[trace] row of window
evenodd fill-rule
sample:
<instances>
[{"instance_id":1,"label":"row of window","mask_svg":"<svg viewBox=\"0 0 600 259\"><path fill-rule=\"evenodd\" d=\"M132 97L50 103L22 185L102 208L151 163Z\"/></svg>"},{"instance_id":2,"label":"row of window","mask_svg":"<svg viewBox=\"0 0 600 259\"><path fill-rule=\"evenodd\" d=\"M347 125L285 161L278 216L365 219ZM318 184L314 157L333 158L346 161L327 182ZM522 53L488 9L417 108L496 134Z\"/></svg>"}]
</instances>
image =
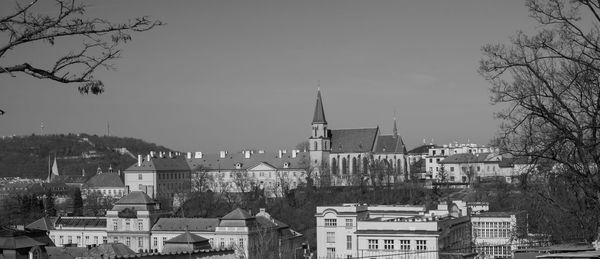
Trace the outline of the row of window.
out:
<instances>
[{"instance_id":1,"label":"row of window","mask_svg":"<svg viewBox=\"0 0 600 259\"><path fill-rule=\"evenodd\" d=\"M496 246L480 246L475 249L480 253L482 253L487 256L494 258L511 258L511 251L510 246L506 245L500 245Z\"/></svg>"},{"instance_id":2,"label":"row of window","mask_svg":"<svg viewBox=\"0 0 600 259\"><path fill-rule=\"evenodd\" d=\"M92 190L84 189L83 192L85 194L90 194L95 192L99 192L103 194L104 195L108 195L112 196L114 194L114 195L123 196L123 190L114 190L114 193L113 190L112 189L106 190L107 189L97 190Z\"/></svg>"},{"instance_id":3,"label":"row of window","mask_svg":"<svg viewBox=\"0 0 600 259\"><path fill-rule=\"evenodd\" d=\"M511 226L510 222L472 222L475 237L480 238L509 238L511 233Z\"/></svg>"},{"instance_id":4,"label":"row of window","mask_svg":"<svg viewBox=\"0 0 600 259\"><path fill-rule=\"evenodd\" d=\"M325 228L326 227L337 227L337 219L324 219ZM353 219L345 219L345 227L348 228L352 228L353 226Z\"/></svg>"},{"instance_id":5,"label":"row of window","mask_svg":"<svg viewBox=\"0 0 600 259\"><path fill-rule=\"evenodd\" d=\"M144 228L143 230L144 225L143 224L143 220L140 219L136 220L125 219L124 229L119 229L119 220L117 219L113 219L113 230L116 231L120 230L123 231L136 230L136 229L132 228L132 224L133 225L131 221L137 221L137 231L138 230L143 232Z\"/></svg>"},{"instance_id":6,"label":"row of window","mask_svg":"<svg viewBox=\"0 0 600 259\"><path fill-rule=\"evenodd\" d=\"M265 171L251 172L252 171L248 172L247 171L248 177L267 177L271 178L277 176L282 176L283 175L289 173L289 171L282 172L278 171ZM213 175L218 178L227 178L234 177L239 173L247 173L245 172L212 172ZM299 175L303 177L305 176L305 172L292 171L291 174L294 177L298 177Z\"/></svg>"},{"instance_id":7,"label":"row of window","mask_svg":"<svg viewBox=\"0 0 600 259\"><path fill-rule=\"evenodd\" d=\"M382 240L383 242L377 239L368 239L368 250L379 250L382 243L381 249L386 250L402 250L407 251L411 250L411 240L406 240L400 239L402 240L386 239ZM414 250L423 251L427 250L427 240L415 240Z\"/></svg>"}]
</instances>

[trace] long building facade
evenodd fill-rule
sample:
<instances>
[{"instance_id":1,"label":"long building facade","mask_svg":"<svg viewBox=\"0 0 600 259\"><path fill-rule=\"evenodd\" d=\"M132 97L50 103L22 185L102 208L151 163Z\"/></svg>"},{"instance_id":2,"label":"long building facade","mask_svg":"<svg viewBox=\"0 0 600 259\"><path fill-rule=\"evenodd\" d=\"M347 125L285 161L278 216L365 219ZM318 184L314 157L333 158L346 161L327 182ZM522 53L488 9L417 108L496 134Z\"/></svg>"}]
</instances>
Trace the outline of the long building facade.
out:
<instances>
[{"instance_id":1,"label":"long building facade","mask_svg":"<svg viewBox=\"0 0 600 259\"><path fill-rule=\"evenodd\" d=\"M254 216L239 208L220 218L170 218L170 213L160 209L159 204L145 193L140 191L134 191L119 200L105 217L72 217L42 218L28 225L27 228L46 231L57 247L72 246L84 247L110 243L122 243L134 251L149 252L164 252L169 241L185 233L190 233L209 240L211 248L221 248L234 249L239 258L272 258L292 256L304 241L304 237L299 233L293 230L286 224L270 216L266 211L262 210Z\"/></svg>"}]
</instances>

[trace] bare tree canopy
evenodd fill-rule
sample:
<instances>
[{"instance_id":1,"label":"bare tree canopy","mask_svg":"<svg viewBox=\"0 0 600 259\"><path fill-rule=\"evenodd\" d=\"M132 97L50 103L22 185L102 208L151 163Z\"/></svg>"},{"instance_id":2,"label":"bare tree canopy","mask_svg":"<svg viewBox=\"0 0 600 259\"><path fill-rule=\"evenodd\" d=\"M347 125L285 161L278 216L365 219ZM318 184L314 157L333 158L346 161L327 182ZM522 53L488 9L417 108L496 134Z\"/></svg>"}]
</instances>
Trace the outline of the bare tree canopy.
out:
<instances>
[{"instance_id":1,"label":"bare tree canopy","mask_svg":"<svg viewBox=\"0 0 600 259\"><path fill-rule=\"evenodd\" d=\"M594 236L598 226L600 178L598 172L600 157L599 139L600 133L600 1L582 0L527 0L526 5L529 9L530 15L539 24L537 33L531 36L521 31L512 37L509 45L497 44L484 46L482 50L485 56L480 65L479 71L491 85L492 102L507 108L496 115L502 120L501 141L504 149L513 154L527 158L538 165L538 171L533 175L544 181L543 188L536 189L535 195L565 215L571 216L577 229L570 229L587 236Z\"/></svg>"},{"instance_id":2,"label":"bare tree canopy","mask_svg":"<svg viewBox=\"0 0 600 259\"><path fill-rule=\"evenodd\" d=\"M0 39L4 39L0 43L0 74L9 74L14 77L18 73L23 73L39 79L49 79L61 83L79 83L78 90L83 94L91 93L96 94L102 93L104 89L102 81L94 78L94 73L98 67L103 67L109 69L113 68L112 62L120 56L121 51L119 45L131 40L131 33L150 30L156 26L164 25L161 21L151 19L144 16L135 18L123 23L115 23L99 18L87 17L86 12L87 6L76 0L54 0L55 11L50 12L40 11L41 2L34 0L24 5L16 1L14 11L5 16L0 18ZM53 65L45 66L24 61L6 65L6 54L18 49L31 47L31 43L43 43L52 45L64 38L81 41L82 45L79 49L73 49L55 60Z\"/></svg>"}]
</instances>

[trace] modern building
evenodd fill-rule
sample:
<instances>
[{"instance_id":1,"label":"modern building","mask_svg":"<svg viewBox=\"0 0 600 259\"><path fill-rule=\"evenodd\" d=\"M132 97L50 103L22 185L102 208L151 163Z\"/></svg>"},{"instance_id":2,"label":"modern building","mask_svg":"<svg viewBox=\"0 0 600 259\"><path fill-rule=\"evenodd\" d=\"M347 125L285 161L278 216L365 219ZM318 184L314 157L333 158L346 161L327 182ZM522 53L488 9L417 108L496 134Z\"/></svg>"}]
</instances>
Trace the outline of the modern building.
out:
<instances>
[{"instance_id":1,"label":"modern building","mask_svg":"<svg viewBox=\"0 0 600 259\"><path fill-rule=\"evenodd\" d=\"M471 216L474 244L477 251L485 258L511 258L512 251L516 249L519 244L522 240L527 238L528 234L527 229L527 215L525 211L517 212L484 212L477 214Z\"/></svg>"},{"instance_id":2,"label":"modern building","mask_svg":"<svg viewBox=\"0 0 600 259\"><path fill-rule=\"evenodd\" d=\"M311 125L312 127L309 142L311 177L318 179L317 182L323 185L341 186L358 185L364 182L394 183L406 180L409 176L405 145L398 131L395 119L392 135L385 135L381 134L379 127L369 128L341 129L329 129L324 110L320 91L318 91L315 109Z\"/></svg>"},{"instance_id":3,"label":"modern building","mask_svg":"<svg viewBox=\"0 0 600 259\"><path fill-rule=\"evenodd\" d=\"M317 235L317 253L319 258L374 257L442 258L444 252L451 252L466 257L472 256L471 237L471 231L469 217L455 203L448 205L441 205L435 210L428 210L423 206L389 205L381 205L371 206L363 204L345 204L334 206L319 206L316 211Z\"/></svg>"}]
</instances>

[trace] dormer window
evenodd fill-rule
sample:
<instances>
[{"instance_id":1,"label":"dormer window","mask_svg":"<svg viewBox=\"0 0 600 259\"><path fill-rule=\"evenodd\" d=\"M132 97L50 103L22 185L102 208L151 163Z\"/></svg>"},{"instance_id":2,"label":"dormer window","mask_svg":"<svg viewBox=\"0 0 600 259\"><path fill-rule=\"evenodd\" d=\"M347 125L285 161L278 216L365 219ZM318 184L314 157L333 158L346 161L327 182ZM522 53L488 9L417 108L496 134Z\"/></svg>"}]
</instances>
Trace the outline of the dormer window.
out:
<instances>
[{"instance_id":1,"label":"dormer window","mask_svg":"<svg viewBox=\"0 0 600 259\"><path fill-rule=\"evenodd\" d=\"M236 163L235 165L236 169L241 169L242 165L241 163Z\"/></svg>"},{"instance_id":2,"label":"dormer window","mask_svg":"<svg viewBox=\"0 0 600 259\"><path fill-rule=\"evenodd\" d=\"M284 168L289 168L290 163L289 162L285 162L283 165Z\"/></svg>"}]
</instances>

